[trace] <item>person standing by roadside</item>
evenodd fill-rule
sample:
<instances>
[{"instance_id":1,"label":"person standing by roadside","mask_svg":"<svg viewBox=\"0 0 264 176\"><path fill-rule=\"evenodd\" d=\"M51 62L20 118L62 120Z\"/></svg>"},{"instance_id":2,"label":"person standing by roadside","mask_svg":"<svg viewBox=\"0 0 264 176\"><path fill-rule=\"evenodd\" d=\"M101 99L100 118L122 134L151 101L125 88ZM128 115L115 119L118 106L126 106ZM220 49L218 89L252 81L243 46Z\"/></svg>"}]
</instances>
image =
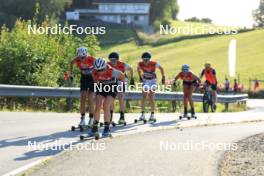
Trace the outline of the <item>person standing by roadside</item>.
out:
<instances>
[{"instance_id":1,"label":"person standing by roadside","mask_svg":"<svg viewBox=\"0 0 264 176\"><path fill-rule=\"evenodd\" d=\"M225 84L224 82L225 88L225 92L228 93L230 88L230 82L226 76L225 80Z\"/></svg>"}]
</instances>

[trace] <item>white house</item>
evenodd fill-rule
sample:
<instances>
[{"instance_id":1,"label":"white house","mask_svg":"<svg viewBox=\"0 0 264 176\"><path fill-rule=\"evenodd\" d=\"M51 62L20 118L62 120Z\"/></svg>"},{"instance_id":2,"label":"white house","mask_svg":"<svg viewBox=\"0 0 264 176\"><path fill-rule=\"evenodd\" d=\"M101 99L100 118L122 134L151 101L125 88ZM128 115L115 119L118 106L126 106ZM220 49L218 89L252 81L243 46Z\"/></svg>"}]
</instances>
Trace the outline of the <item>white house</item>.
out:
<instances>
[{"instance_id":1,"label":"white house","mask_svg":"<svg viewBox=\"0 0 264 176\"><path fill-rule=\"evenodd\" d=\"M67 12L66 11L66 16L67 20L77 20L81 18L85 19L86 16L88 20L91 17L107 22L122 24L130 24L140 26L145 26L149 25L150 5L146 0L94 0L93 3L93 8L87 8L83 7L79 8L74 8L73 11Z\"/></svg>"}]
</instances>

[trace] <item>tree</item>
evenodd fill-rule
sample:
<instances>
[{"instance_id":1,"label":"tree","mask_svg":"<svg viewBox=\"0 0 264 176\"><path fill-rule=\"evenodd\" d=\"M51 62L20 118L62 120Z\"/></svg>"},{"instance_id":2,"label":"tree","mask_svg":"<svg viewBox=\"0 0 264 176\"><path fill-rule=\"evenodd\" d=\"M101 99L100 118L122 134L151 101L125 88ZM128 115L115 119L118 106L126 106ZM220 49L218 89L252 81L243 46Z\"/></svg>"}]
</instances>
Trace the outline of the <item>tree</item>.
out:
<instances>
[{"instance_id":1,"label":"tree","mask_svg":"<svg viewBox=\"0 0 264 176\"><path fill-rule=\"evenodd\" d=\"M201 22L206 23L210 23L211 25L212 21L210 18L203 18L202 17Z\"/></svg>"},{"instance_id":2,"label":"tree","mask_svg":"<svg viewBox=\"0 0 264 176\"><path fill-rule=\"evenodd\" d=\"M198 18L196 17L192 17L188 19L183 20L185 21L190 22L200 22L202 21Z\"/></svg>"},{"instance_id":3,"label":"tree","mask_svg":"<svg viewBox=\"0 0 264 176\"><path fill-rule=\"evenodd\" d=\"M264 0L260 0L260 3L259 8L253 11L253 17L255 21L257 27L264 27Z\"/></svg>"},{"instance_id":4,"label":"tree","mask_svg":"<svg viewBox=\"0 0 264 176\"><path fill-rule=\"evenodd\" d=\"M178 0L149 0L147 1L151 4L150 19L152 22L156 20L161 20L165 18L170 19L176 19L178 14L179 8L177 1Z\"/></svg>"},{"instance_id":5,"label":"tree","mask_svg":"<svg viewBox=\"0 0 264 176\"><path fill-rule=\"evenodd\" d=\"M39 15L38 17L40 21L44 20L46 16L48 16L53 19L55 19L59 17L64 10L65 7L70 5L70 4L72 0L1 0L0 7L0 25L1 27L4 23L5 24L11 28L14 24L17 18L21 18L26 20L30 19L34 16L35 12L35 7L37 3L39 4L40 8Z\"/></svg>"},{"instance_id":6,"label":"tree","mask_svg":"<svg viewBox=\"0 0 264 176\"><path fill-rule=\"evenodd\" d=\"M190 22L197 22L206 23L210 23L211 25L212 21L210 18L204 18L200 19L196 17L192 17L188 19L185 19L185 21Z\"/></svg>"}]
</instances>

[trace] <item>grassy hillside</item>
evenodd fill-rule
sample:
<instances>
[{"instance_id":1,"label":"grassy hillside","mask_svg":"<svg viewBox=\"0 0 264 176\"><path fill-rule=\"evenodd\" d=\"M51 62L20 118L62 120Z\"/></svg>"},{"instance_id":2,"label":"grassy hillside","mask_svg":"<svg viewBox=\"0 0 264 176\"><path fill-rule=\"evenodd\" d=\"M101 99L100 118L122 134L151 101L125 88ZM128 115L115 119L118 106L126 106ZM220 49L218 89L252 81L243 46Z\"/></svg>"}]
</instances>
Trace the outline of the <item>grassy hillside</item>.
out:
<instances>
[{"instance_id":1,"label":"grassy hillside","mask_svg":"<svg viewBox=\"0 0 264 176\"><path fill-rule=\"evenodd\" d=\"M159 29L157 32L153 34L149 34L145 33L142 29L138 28L136 29L136 33L131 27L118 25L106 26L107 32L105 35L99 35L97 36L101 44L101 45L105 46L114 45L137 39L137 37L138 36L140 40L142 40L143 43L147 43L152 44L157 42L158 41L163 43L172 40L172 39L186 36L188 37L196 35L205 35L209 33L208 29L215 31L229 31L232 29L236 29L233 27L219 26L211 24L201 23L195 22L173 21L172 19L171 23L171 27L177 29L177 33L172 35L166 35L160 34L160 33ZM202 29L206 29L204 31L200 30ZM190 32L192 33L187 33Z\"/></svg>"},{"instance_id":2,"label":"grassy hillside","mask_svg":"<svg viewBox=\"0 0 264 176\"><path fill-rule=\"evenodd\" d=\"M240 29L235 27L221 26L211 24L196 22L195 22L175 21L171 20L171 25L170 25L173 30L169 31L174 33L172 34L165 34L164 36L164 32L163 29L161 34L159 29L155 34L150 35L139 31L138 34L141 39L146 43L160 42L170 40L181 37L186 36L188 37L198 35L205 35L210 33L219 32L229 32L233 30Z\"/></svg>"},{"instance_id":3,"label":"grassy hillside","mask_svg":"<svg viewBox=\"0 0 264 176\"><path fill-rule=\"evenodd\" d=\"M231 39L237 39L238 43L237 71L240 75L242 81L247 87L249 78L253 78L264 79L264 54L263 50L264 42L264 30L255 30L257 31L248 32L235 35L216 36L198 39L186 40L179 42L171 43L156 47L153 47L149 45L138 46L133 42L131 42L103 49L99 54L100 56L107 57L108 53L112 51L118 51L124 60L135 66L140 59L141 53L145 51L150 51L153 55L153 59L159 61L165 69L167 77L171 79L180 69L181 65L186 63L190 65L193 71L198 74L201 70L205 61L210 61L216 69L220 81L222 82L225 76L228 75L228 46Z\"/></svg>"},{"instance_id":4,"label":"grassy hillside","mask_svg":"<svg viewBox=\"0 0 264 176\"><path fill-rule=\"evenodd\" d=\"M135 33L131 28L123 26L108 26L106 31L107 31L105 35L99 35L97 36L99 41L101 44L102 45L107 46L115 44L123 43L134 39L136 34Z\"/></svg>"}]
</instances>

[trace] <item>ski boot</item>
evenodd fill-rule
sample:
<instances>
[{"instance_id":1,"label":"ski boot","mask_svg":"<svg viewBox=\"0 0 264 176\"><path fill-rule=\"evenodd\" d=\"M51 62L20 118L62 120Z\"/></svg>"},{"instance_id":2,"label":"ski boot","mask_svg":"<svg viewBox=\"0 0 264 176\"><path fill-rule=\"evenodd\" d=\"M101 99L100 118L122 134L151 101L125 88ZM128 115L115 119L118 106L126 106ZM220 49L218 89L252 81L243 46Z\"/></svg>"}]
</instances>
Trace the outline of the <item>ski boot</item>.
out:
<instances>
[{"instance_id":1,"label":"ski boot","mask_svg":"<svg viewBox=\"0 0 264 176\"><path fill-rule=\"evenodd\" d=\"M191 116L191 118L196 119L197 119L197 117L194 112Z\"/></svg>"},{"instance_id":2,"label":"ski boot","mask_svg":"<svg viewBox=\"0 0 264 176\"><path fill-rule=\"evenodd\" d=\"M144 125L145 123L146 125L147 121L145 118L145 113L142 113L139 119L135 119L134 122L134 123L138 123L139 121L143 121Z\"/></svg>"},{"instance_id":3,"label":"ski boot","mask_svg":"<svg viewBox=\"0 0 264 176\"><path fill-rule=\"evenodd\" d=\"M94 120L94 118L89 118L88 125L86 125L90 128L92 128Z\"/></svg>"},{"instance_id":4,"label":"ski boot","mask_svg":"<svg viewBox=\"0 0 264 176\"><path fill-rule=\"evenodd\" d=\"M89 131L87 136L81 135L80 136L80 140L83 140L87 138L95 138L97 141L100 137L99 132L98 133L98 128L97 124L93 124L93 126Z\"/></svg>"},{"instance_id":5,"label":"ski boot","mask_svg":"<svg viewBox=\"0 0 264 176\"><path fill-rule=\"evenodd\" d=\"M125 120L126 119L120 118L118 122L118 125L121 125L126 126L127 124Z\"/></svg>"},{"instance_id":6,"label":"ski boot","mask_svg":"<svg viewBox=\"0 0 264 176\"><path fill-rule=\"evenodd\" d=\"M105 127L103 133L102 134L102 138L112 137L110 130L110 128L109 127Z\"/></svg>"},{"instance_id":7,"label":"ski boot","mask_svg":"<svg viewBox=\"0 0 264 176\"><path fill-rule=\"evenodd\" d=\"M149 120L149 122L157 123L156 122L156 118L154 117L154 113L151 113Z\"/></svg>"},{"instance_id":8,"label":"ski boot","mask_svg":"<svg viewBox=\"0 0 264 176\"><path fill-rule=\"evenodd\" d=\"M77 127L73 126L71 127L71 131L76 131L74 130L80 129L80 131L83 131L86 124L85 123L85 118L83 117L81 117L81 120L78 126Z\"/></svg>"}]
</instances>

